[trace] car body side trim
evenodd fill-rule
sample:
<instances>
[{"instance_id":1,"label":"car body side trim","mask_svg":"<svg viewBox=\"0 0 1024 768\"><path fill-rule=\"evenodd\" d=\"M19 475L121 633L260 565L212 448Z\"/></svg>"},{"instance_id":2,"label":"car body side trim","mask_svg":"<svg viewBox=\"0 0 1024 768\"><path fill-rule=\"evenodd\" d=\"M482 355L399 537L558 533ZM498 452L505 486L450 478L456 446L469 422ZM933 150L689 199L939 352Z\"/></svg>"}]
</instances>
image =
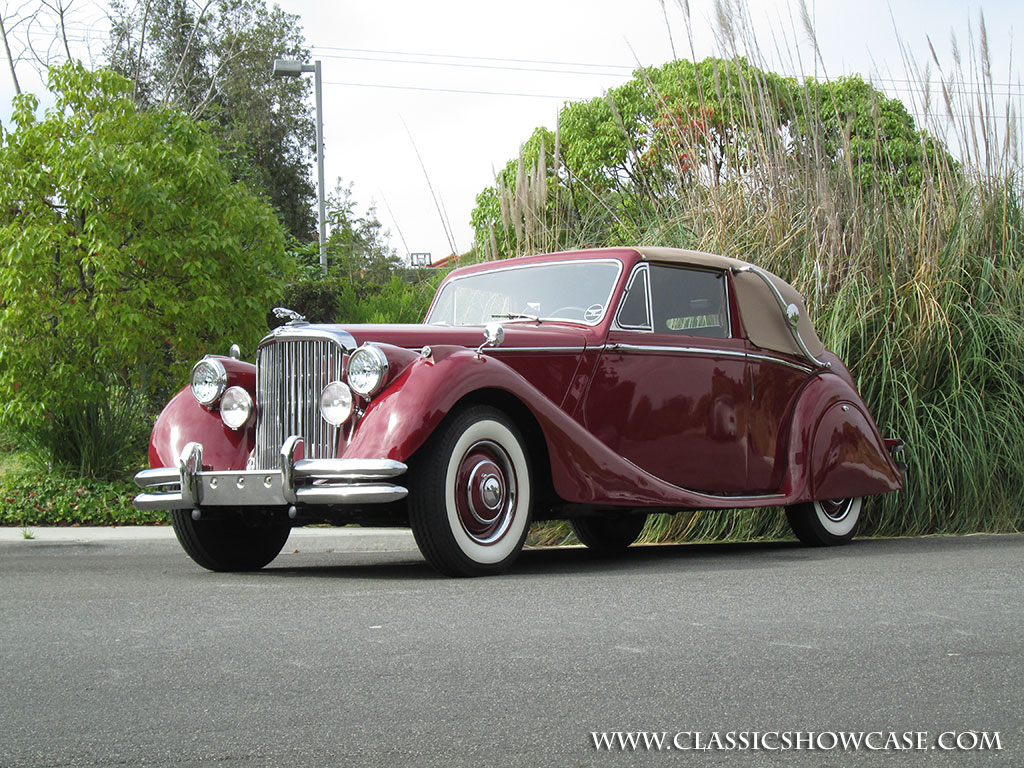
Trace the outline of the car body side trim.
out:
<instances>
[{"instance_id":1,"label":"car body side trim","mask_svg":"<svg viewBox=\"0 0 1024 768\"><path fill-rule=\"evenodd\" d=\"M757 353L715 348L693 347L680 347L665 345L645 345L618 343L606 345L606 350L613 351L666 353L697 354L706 356L739 358L774 363L810 373L813 369L809 366L800 364L778 357Z\"/></svg>"}]
</instances>

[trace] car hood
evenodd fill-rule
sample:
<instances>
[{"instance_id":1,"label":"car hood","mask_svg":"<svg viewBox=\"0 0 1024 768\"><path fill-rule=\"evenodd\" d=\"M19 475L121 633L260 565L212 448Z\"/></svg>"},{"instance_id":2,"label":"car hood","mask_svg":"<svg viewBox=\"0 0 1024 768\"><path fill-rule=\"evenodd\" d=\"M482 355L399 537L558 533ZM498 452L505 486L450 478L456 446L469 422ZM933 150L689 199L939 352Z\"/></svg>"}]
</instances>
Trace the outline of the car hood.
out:
<instances>
[{"instance_id":1,"label":"car hood","mask_svg":"<svg viewBox=\"0 0 1024 768\"><path fill-rule=\"evenodd\" d=\"M384 343L411 349L418 349L424 346L439 346L446 345L476 348L484 341L484 326L449 326L418 324L366 324L354 325L304 326L308 328L348 332L358 344L370 342ZM500 348L550 348L581 352L588 346L587 333L582 329L566 325L511 322L504 323L505 339Z\"/></svg>"}]
</instances>

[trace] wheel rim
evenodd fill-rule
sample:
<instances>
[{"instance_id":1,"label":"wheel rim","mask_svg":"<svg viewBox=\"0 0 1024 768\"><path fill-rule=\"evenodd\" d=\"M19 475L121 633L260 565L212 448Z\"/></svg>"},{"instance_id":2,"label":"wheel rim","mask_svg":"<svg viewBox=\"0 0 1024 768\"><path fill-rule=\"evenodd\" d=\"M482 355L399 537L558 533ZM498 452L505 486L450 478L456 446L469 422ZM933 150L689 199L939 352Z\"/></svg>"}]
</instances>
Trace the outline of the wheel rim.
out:
<instances>
[{"instance_id":1,"label":"wheel rim","mask_svg":"<svg viewBox=\"0 0 1024 768\"><path fill-rule=\"evenodd\" d=\"M456 479L455 499L459 522L466 534L473 542L483 545L491 545L500 540L507 532L514 518L517 492L517 482L513 463L502 447L493 441L481 440L470 446L459 463Z\"/></svg>"},{"instance_id":2,"label":"wheel rim","mask_svg":"<svg viewBox=\"0 0 1024 768\"><path fill-rule=\"evenodd\" d=\"M839 523L846 519L849 515L853 506L854 498L837 500L823 500L818 503L821 513L833 523Z\"/></svg>"}]
</instances>

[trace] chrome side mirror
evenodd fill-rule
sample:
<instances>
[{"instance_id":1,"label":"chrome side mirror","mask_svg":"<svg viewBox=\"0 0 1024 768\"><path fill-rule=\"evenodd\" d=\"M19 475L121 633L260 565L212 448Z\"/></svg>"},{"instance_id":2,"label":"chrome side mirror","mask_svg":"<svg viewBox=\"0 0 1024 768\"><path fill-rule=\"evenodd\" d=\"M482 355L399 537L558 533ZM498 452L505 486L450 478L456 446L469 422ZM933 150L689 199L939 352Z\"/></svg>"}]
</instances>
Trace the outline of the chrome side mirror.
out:
<instances>
[{"instance_id":1,"label":"chrome side mirror","mask_svg":"<svg viewBox=\"0 0 1024 768\"><path fill-rule=\"evenodd\" d=\"M484 341L476 351L477 356L481 356L483 348L501 346L505 338L505 331L502 325L497 322L490 322L485 325L484 334Z\"/></svg>"}]
</instances>

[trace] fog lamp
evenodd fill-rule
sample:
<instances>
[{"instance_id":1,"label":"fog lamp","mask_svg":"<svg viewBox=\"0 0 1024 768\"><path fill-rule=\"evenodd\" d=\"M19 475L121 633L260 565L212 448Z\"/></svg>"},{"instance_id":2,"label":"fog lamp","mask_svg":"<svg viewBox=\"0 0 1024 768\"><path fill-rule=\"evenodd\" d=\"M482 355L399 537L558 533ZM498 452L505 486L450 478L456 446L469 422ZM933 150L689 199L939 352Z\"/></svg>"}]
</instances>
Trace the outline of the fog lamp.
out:
<instances>
[{"instance_id":1,"label":"fog lamp","mask_svg":"<svg viewBox=\"0 0 1024 768\"><path fill-rule=\"evenodd\" d=\"M251 417L253 410L253 400L247 391L239 386L232 386L225 391L220 401L220 415L224 424L234 430L240 429Z\"/></svg>"},{"instance_id":2,"label":"fog lamp","mask_svg":"<svg viewBox=\"0 0 1024 768\"><path fill-rule=\"evenodd\" d=\"M353 400L351 390L345 383L338 381L332 381L323 389L320 399L320 412L325 421L334 426L340 426L350 418L353 410Z\"/></svg>"}]
</instances>

